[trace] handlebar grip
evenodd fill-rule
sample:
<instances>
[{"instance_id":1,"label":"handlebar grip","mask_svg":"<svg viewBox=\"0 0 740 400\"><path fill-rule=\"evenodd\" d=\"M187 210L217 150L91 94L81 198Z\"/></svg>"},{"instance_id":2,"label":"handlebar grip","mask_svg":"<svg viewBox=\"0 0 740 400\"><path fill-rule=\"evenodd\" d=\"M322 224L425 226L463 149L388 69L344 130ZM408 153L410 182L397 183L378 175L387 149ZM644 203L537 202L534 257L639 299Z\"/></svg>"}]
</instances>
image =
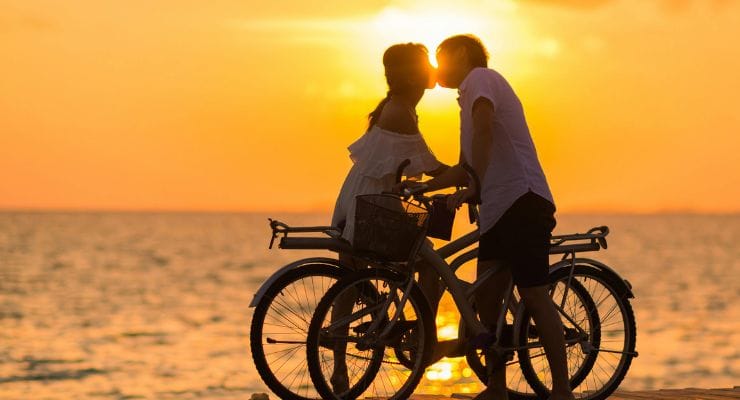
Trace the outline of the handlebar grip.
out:
<instances>
[{"instance_id":1,"label":"handlebar grip","mask_svg":"<svg viewBox=\"0 0 740 400\"><path fill-rule=\"evenodd\" d=\"M411 163L410 159L405 159L398 167L396 172L395 181L396 183L400 183L402 178L404 169Z\"/></svg>"}]
</instances>

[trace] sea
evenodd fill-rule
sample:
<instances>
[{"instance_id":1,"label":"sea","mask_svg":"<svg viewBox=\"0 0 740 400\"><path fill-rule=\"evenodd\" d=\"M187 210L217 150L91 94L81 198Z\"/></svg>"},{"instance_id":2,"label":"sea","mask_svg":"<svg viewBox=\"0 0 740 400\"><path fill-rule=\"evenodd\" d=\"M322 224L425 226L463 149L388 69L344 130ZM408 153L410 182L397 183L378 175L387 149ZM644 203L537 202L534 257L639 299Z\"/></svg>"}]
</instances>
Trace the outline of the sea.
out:
<instances>
[{"instance_id":1,"label":"sea","mask_svg":"<svg viewBox=\"0 0 740 400\"><path fill-rule=\"evenodd\" d=\"M326 225L328 214L262 213L2 212L0 216L0 399L248 399L254 393L269 392L252 365L248 340L251 311L249 304L260 285L279 267L299 258L333 253L315 251L268 249L270 234L268 216L295 225ZM627 390L696 387L731 387L740 385L740 215L709 215L669 214L651 215L559 215L555 234L583 232L594 226L609 225L608 249L583 255L607 264L632 284L635 296L631 301L637 319L637 356L620 388ZM432 387L437 392L461 390L458 384L439 382L439 374L427 374L419 388ZM456 220L456 235L473 229L462 216ZM451 302L443 302L442 313L455 314ZM468 382L465 391L480 390L480 383ZM453 368L465 368L459 361Z\"/></svg>"}]
</instances>

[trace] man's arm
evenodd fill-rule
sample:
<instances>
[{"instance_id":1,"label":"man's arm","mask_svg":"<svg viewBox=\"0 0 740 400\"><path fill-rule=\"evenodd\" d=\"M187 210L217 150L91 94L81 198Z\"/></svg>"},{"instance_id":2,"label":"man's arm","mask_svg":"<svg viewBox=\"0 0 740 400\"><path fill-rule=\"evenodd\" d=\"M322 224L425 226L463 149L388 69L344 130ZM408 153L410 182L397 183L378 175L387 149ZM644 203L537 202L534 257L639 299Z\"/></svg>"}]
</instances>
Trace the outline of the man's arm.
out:
<instances>
[{"instance_id":1,"label":"man's arm","mask_svg":"<svg viewBox=\"0 0 740 400\"><path fill-rule=\"evenodd\" d=\"M426 171L425 174L432 177L436 177L440 175L448 169L451 167L441 162L439 167L435 169L430 171Z\"/></svg>"},{"instance_id":2,"label":"man's arm","mask_svg":"<svg viewBox=\"0 0 740 400\"><path fill-rule=\"evenodd\" d=\"M485 176L490 160L490 149L492 144L495 113L494 108L490 101L485 98L479 98L474 103L472 112L473 122L472 155L472 167L476 173L479 182L484 182ZM458 208L466 201L474 200L477 192L479 197L481 188L472 187L469 183L467 188L463 189L448 197L447 204L450 209Z\"/></svg>"},{"instance_id":3,"label":"man's arm","mask_svg":"<svg viewBox=\"0 0 740 400\"><path fill-rule=\"evenodd\" d=\"M428 191L437 191L449 187L466 185L468 177L461 164L457 164L448 168L438 175L425 183L428 187Z\"/></svg>"},{"instance_id":4,"label":"man's arm","mask_svg":"<svg viewBox=\"0 0 740 400\"><path fill-rule=\"evenodd\" d=\"M458 164L447 169L436 177L426 182L429 191L435 191L450 187L464 185L467 181L467 174L460 164Z\"/></svg>"}]
</instances>

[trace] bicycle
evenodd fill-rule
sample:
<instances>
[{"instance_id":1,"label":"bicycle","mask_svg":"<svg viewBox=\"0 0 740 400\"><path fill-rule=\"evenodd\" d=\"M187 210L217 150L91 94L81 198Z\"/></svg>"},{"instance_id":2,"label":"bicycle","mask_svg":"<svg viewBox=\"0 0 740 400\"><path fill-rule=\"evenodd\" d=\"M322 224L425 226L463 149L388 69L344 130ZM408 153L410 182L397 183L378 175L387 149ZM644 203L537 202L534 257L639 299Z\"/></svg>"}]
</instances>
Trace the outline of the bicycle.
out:
<instances>
[{"instance_id":1,"label":"bicycle","mask_svg":"<svg viewBox=\"0 0 740 400\"><path fill-rule=\"evenodd\" d=\"M323 257L311 257L292 262L275 271L258 289L249 305L254 310L250 325L250 346L253 362L264 383L280 398L294 400L308 400L318 398L305 369L305 345L310 319L316 306L329 287L351 269L341 265L338 259ZM268 248L272 249L277 238L279 249L329 250L336 253L352 251L351 245L340 237L342 232L337 228L330 226L309 226L293 227L278 220L268 219L271 232L271 237ZM400 182L403 170L409 162L403 162L396 172L396 181Z\"/></svg>"},{"instance_id":2,"label":"bicycle","mask_svg":"<svg viewBox=\"0 0 740 400\"><path fill-rule=\"evenodd\" d=\"M309 327L306 351L310 376L318 393L325 399L354 398L364 393L366 397L398 399L408 398L419 383L436 341L436 328L427 302L414 280L414 255L405 263L384 262L378 259L367 259L372 267L346 275L331 287L316 308ZM553 236L551 254L563 254L563 259L551 267L551 294L558 297L555 304L564 322L571 385L580 399L603 399L613 392L626 374L635 352L636 330L629 299L633 296L629 283L610 268L598 261L576 257L576 253L606 248L607 227L600 227L583 234ZM521 380L514 388L509 378L510 398L547 397L549 372L538 338L536 326L531 323L523 305L516 297L510 282L495 333L492 337L476 317L470 298L495 272L489 270L470 284L457 278L454 273L460 265L477 257L477 248L466 251L449 263L443 260L478 242L478 231L473 231L436 250L427 244L420 246L419 257L432 266L447 287L461 315L461 337L471 341L466 357L478 376L486 381L486 358L491 357L493 366L517 356L522 375L533 392L521 388ZM329 378L337 342L348 350L344 357L354 361L348 371L352 390L334 394ZM339 319L329 318L337 297L356 298L351 314ZM427 205L432 199L420 193L413 193L415 201ZM601 354L617 357L617 361L601 360ZM507 329L507 313L511 322L511 329ZM605 312L600 312L605 304L610 307Z\"/></svg>"}]
</instances>

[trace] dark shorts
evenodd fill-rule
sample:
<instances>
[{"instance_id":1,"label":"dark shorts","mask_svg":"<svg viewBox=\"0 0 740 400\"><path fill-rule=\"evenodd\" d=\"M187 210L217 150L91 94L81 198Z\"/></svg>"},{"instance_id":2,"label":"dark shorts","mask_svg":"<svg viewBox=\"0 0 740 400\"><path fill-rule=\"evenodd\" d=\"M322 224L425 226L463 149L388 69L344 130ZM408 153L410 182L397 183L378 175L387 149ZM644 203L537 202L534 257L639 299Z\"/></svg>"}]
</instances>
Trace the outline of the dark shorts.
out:
<instances>
[{"instance_id":1,"label":"dark shorts","mask_svg":"<svg viewBox=\"0 0 740 400\"><path fill-rule=\"evenodd\" d=\"M514 283L519 287L533 287L548 284L549 253L551 233L556 224L554 216L555 206L548 200L532 192L528 192L517 200L504 214L493 227L481 235L479 243L479 261L500 260L510 267Z\"/></svg>"}]
</instances>

